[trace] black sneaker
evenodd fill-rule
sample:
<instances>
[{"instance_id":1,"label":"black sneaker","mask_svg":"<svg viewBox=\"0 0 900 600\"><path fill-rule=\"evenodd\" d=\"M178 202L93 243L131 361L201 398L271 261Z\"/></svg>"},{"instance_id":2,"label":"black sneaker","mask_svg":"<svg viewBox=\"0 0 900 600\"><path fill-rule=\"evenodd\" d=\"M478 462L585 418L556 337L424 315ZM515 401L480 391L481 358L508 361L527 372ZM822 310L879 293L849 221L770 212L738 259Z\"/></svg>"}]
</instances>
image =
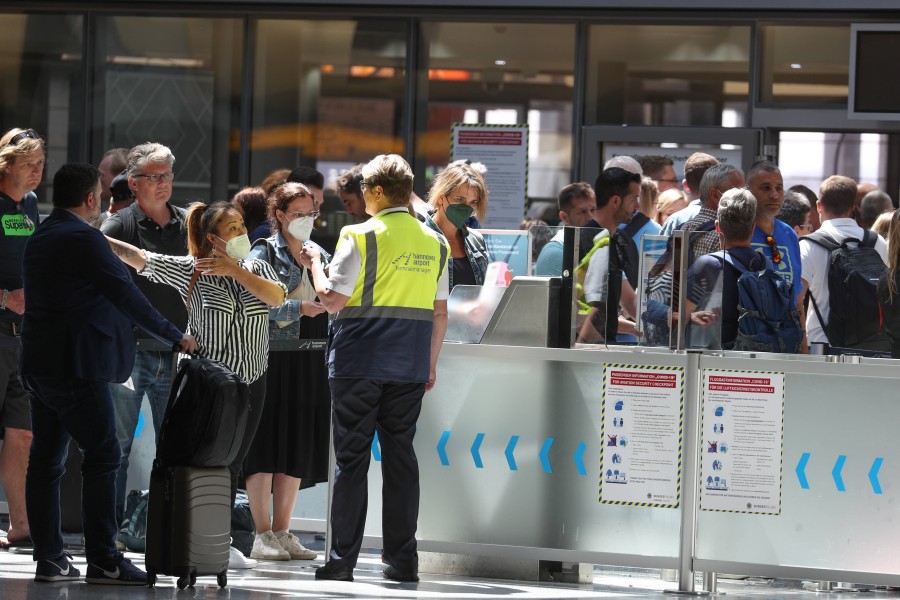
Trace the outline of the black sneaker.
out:
<instances>
[{"instance_id":1,"label":"black sneaker","mask_svg":"<svg viewBox=\"0 0 900 600\"><path fill-rule=\"evenodd\" d=\"M41 559L37 563L34 580L42 582L54 582L77 581L80 576L80 572L71 562L71 555L66 553L54 559Z\"/></svg>"},{"instance_id":2,"label":"black sneaker","mask_svg":"<svg viewBox=\"0 0 900 600\"><path fill-rule=\"evenodd\" d=\"M130 560L119 553L98 564L88 562L85 581L88 583L114 585L131 585L135 586L148 585L148 578L146 573L133 565Z\"/></svg>"},{"instance_id":3,"label":"black sneaker","mask_svg":"<svg viewBox=\"0 0 900 600\"><path fill-rule=\"evenodd\" d=\"M345 565L340 565L330 560L323 566L316 569L315 574L315 579L320 580L332 580L353 582L353 568Z\"/></svg>"},{"instance_id":4,"label":"black sneaker","mask_svg":"<svg viewBox=\"0 0 900 600\"><path fill-rule=\"evenodd\" d=\"M419 582L419 577L415 571L405 572L399 570L392 566L389 566L383 570L383 578L399 582Z\"/></svg>"}]
</instances>

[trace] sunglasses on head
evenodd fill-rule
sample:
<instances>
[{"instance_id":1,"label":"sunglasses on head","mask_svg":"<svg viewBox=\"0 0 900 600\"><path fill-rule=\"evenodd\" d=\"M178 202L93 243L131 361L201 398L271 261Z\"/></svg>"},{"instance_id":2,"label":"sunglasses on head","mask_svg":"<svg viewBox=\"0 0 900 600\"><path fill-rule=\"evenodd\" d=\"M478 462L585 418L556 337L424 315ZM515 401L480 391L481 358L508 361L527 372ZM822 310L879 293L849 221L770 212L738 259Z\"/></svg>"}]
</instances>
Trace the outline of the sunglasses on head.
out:
<instances>
[{"instance_id":1,"label":"sunglasses on head","mask_svg":"<svg viewBox=\"0 0 900 600\"><path fill-rule=\"evenodd\" d=\"M41 138L40 137L37 132L32 129L28 129L17 134L13 136L10 140L7 145L12 147L22 140L29 138L37 140Z\"/></svg>"}]
</instances>

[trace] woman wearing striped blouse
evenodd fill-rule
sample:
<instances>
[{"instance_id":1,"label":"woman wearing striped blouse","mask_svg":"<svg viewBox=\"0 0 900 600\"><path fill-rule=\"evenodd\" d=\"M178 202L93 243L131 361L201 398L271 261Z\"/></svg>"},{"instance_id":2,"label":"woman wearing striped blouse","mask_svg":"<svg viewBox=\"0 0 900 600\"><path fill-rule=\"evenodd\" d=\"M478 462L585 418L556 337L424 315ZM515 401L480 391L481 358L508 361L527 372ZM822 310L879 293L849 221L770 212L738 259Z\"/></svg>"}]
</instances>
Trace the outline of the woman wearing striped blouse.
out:
<instances>
[{"instance_id":1,"label":"woman wearing striped blouse","mask_svg":"<svg viewBox=\"0 0 900 600\"><path fill-rule=\"evenodd\" d=\"M283 305L287 291L270 265L263 260L246 260L250 246L242 215L239 209L227 202L216 202L208 206L201 203L192 204L187 215L189 256L169 256L142 250L121 241L107 238L114 252L126 263L151 280L175 287L188 305L188 329L196 338L200 355L223 363L250 386L250 413L241 448L230 468L231 474L231 498L233 503L242 464L257 429L264 399L269 345L269 308ZM229 567L251 566L233 547Z\"/></svg>"}]
</instances>

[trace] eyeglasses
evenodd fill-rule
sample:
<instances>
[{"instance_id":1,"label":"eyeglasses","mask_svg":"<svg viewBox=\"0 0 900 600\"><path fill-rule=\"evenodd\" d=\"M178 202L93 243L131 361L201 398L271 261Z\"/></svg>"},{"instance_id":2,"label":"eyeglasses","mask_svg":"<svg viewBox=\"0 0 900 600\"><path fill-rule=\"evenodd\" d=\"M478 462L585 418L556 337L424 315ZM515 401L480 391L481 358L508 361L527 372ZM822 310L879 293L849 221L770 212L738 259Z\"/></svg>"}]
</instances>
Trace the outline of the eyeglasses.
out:
<instances>
[{"instance_id":1,"label":"eyeglasses","mask_svg":"<svg viewBox=\"0 0 900 600\"><path fill-rule=\"evenodd\" d=\"M372 186L376 186L379 185L373 182L368 182L364 180L363 180L361 181L360 182L360 188L361 192L365 192L366 189Z\"/></svg>"},{"instance_id":2,"label":"eyeglasses","mask_svg":"<svg viewBox=\"0 0 900 600\"><path fill-rule=\"evenodd\" d=\"M659 183L663 182L676 184L680 183L678 179L674 178L671 179L654 179L652 180L658 183Z\"/></svg>"},{"instance_id":3,"label":"eyeglasses","mask_svg":"<svg viewBox=\"0 0 900 600\"><path fill-rule=\"evenodd\" d=\"M769 246L771 250L772 254L772 259L775 264L779 264L781 261L781 255L777 247L777 243L773 236L770 235L766 237L766 242Z\"/></svg>"},{"instance_id":4,"label":"eyeglasses","mask_svg":"<svg viewBox=\"0 0 900 600\"><path fill-rule=\"evenodd\" d=\"M319 215L321 211L315 210L304 213L305 212L300 211L288 212L283 213L287 216L292 220L294 219L310 217L316 219Z\"/></svg>"},{"instance_id":5,"label":"eyeglasses","mask_svg":"<svg viewBox=\"0 0 900 600\"><path fill-rule=\"evenodd\" d=\"M173 171L172 173L171 171L160 174L137 174L132 176L136 179L139 178L145 178L152 183L156 184L162 181L172 181L174 177Z\"/></svg>"},{"instance_id":6,"label":"eyeglasses","mask_svg":"<svg viewBox=\"0 0 900 600\"><path fill-rule=\"evenodd\" d=\"M40 138L37 132L32 129L28 129L13 136L8 143L7 146L15 146L19 142L24 139L29 138L39 140Z\"/></svg>"}]
</instances>

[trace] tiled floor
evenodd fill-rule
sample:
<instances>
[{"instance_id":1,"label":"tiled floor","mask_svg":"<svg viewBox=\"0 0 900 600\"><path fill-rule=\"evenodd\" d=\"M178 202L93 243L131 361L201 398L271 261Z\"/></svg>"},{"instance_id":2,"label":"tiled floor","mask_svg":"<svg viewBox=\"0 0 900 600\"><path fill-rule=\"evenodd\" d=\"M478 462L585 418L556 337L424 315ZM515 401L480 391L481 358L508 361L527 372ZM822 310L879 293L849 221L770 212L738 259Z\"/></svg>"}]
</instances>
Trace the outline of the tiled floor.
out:
<instances>
[{"instance_id":1,"label":"tiled floor","mask_svg":"<svg viewBox=\"0 0 900 600\"><path fill-rule=\"evenodd\" d=\"M34 583L34 565L28 550L0 551L0 600L128 600L194 598L241 600L279 600L289 598L318 598L342 600L368 598L387 599L439 598L446 599L559 599L582 598L667 599L679 597L662 592L678 587L675 583L661 581L657 570L595 568L594 584L571 584L480 579L423 574L418 584L401 584L385 580L381 576L382 565L376 553L366 554L360 559L353 583L314 581L314 568L322 564L322 559L313 561L267 562L250 571L230 571L227 589L219 590L213 577L200 577L194 589L178 590L172 577L161 577L156 588L89 585L83 582L66 584ZM804 589L802 582L771 580L755 578L741 581L719 579L719 592L734 600L743 599L846 598L846 594L820 594ZM875 598L900 598L900 592L873 591L865 595ZM322 551L322 543L304 537L303 544ZM84 557L74 553L75 564L83 573L85 569ZM143 566L143 555L129 554L136 565Z\"/></svg>"}]
</instances>

